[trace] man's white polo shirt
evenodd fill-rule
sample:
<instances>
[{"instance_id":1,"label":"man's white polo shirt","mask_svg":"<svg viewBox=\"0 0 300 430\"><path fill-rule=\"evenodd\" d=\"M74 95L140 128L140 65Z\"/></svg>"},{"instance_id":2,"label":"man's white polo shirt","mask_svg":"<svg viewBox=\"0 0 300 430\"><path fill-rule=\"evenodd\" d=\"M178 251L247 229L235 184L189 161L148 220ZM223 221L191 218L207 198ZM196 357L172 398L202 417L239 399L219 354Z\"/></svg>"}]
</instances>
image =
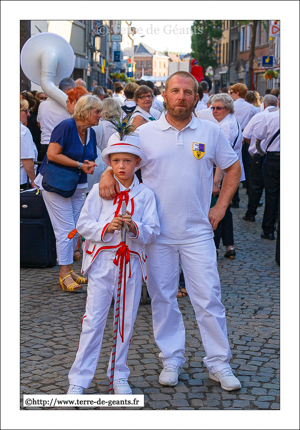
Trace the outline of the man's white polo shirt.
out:
<instances>
[{"instance_id":1,"label":"man's white polo shirt","mask_svg":"<svg viewBox=\"0 0 300 430\"><path fill-rule=\"evenodd\" d=\"M256 115L253 116L245 128L243 132L243 137L247 139L250 139L250 143L249 148L248 150L251 156L256 155L254 154L259 154L256 148L256 138L254 135L254 131L258 126L262 120L265 115L270 113L270 110L272 110L276 108L273 106L269 106L265 108L265 110Z\"/></svg>"},{"instance_id":2,"label":"man's white polo shirt","mask_svg":"<svg viewBox=\"0 0 300 430\"><path fill-rule=\"evenodd\" d=\"M271 144L272 145L268 146L272 138L280 128L280 110L278 109L273 112L270 112L269 115L264 116L263 119L258 126L254 131L254 136L255 134L256 139L263 140L264 138L264 142L261 145L262 150L266 152L280 152L280 135L277 136Z\"/></svg>"},{"instance_id":3,"label":"man's white polo shirt","mask_svg":"<svg viewBox=\"0 0 300 430\"><path fill-rule=\"evenodd\" d=\"M41 144L46 144L47 146L50 142L50 138L53 130L59 123L68 118L71 118L66 106L65 108L59 103L49 98L40 104L38 110L37 120L40 124L41 132Z\"/></svg>"},{"instance_id":4,"label":"man's white polo shirt","mask_svg":"<svg viewBox=\"0 0 300 430\"><path fill-rule=\"evenodd\" d=\"M223 170L230 166L239 159L230 145L222 130L214 123L193 117L189 124L180 131L169 124L166 119L165 113L162 113L160 119L140 126L139 131L141 147L148 159L147 165L142 168L142 175L143 183L154 191L161 225L161 233L157 239L157 243L183 244L206 240L213 237L213 230L208 218L208 213L211 201L213 180L213 165L215 164Z\"/></svg>"},{"instance_id":5,"label":"man's white polo shirt","mask_svg":"<svg viewBox=\"0 0 300 430\"><path fill-rule=\"evenodd\" d=\"M260 111L257 108L251 104L247 102L242 98L238 98L234 103L234 115L237 119L241 126L241 127L243 131L252 117Z\"/></svg>"}]
</instances>

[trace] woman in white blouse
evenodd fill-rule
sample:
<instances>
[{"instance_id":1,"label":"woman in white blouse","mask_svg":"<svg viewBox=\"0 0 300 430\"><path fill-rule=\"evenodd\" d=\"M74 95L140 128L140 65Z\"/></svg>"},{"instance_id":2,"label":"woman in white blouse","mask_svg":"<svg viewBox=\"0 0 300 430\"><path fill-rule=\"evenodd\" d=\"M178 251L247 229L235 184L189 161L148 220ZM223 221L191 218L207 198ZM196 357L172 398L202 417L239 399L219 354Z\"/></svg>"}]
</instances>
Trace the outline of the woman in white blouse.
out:
<instances>
[{"instance_id":1,"label":"woman in white blouse","mask_svg":"<svg viewBox=\"0 0 300 430\"><path fill-rule=\"evenodd\" d=\"M218 121L219 128L221 128L238 157L241 164L242 172L240 181L244 181L245 177L242 159L242 145L243 139L241 127L235 116L233 115L234 111L233 99L228 94L223 93L212 96L212 110L214 118ZM221 237L223 244L226 248L226 252L224 256L227 258L234 259L236 255L234 247L232 214L229 206L224 217L215 231L215 241L216 247L218 250ZM221 187L221 183L225 173L217 167L215 172L213 186L213 194L218 196Z\"/></svg>"},{"instance_id":2,"label":"woman in white blouse","mask_svg":"<svg viewBox=\"0 0 300 430\"><path fill-rule=\"evenodd\" d=\"M151 88L145 85L141 85L134 93L134 99L136 103L136 108L132 114L130 118L130 122L137 128L142 125L146 123L151 121L155 121L156 119L150 112L154 96L153 92Z\"/></svg>"}]
</instances>

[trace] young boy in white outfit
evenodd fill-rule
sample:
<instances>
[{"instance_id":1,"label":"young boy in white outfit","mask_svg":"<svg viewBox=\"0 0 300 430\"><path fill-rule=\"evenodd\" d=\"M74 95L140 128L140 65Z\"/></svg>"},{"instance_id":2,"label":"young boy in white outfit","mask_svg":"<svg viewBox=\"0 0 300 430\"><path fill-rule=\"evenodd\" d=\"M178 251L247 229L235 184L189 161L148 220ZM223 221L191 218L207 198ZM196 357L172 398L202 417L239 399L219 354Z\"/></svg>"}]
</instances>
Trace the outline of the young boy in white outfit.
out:
<instances>
[{"instance_id":1,"label":"young boy in white outfit","mask_svg":"<svg viewBox=\"0 0 300 430\"><path fill-rule=\"evenodd\" d=\"M120 192L114 200L104 200L99 195L98 184L94 185L84 205L77 224L77 230L85 239L83 251L82 273L88 273L88 282L86 312L82 320L82 331L75 360L69 374L69 386L68 394L82 394L84 389L89 387L94 376L99 358L105 325L113 296L115 297L115 312L119 272L117 257L122 248L122 227L124 222L128 227L126 238L126 244L129 249L130 261L126 266L126 287L122 293L120 318L115 358L113 390L115 394L132 394L128 381L130 371L126 364L129 347L141 295L142 277L146 278L145 273L145 244L153 242L160 233L160 229L154 193L148 188L139 182L134 172L140 167L147 163L147 158L140 148L139 137L135 135L126 135L122 141L119 135L113 134L108 142L108 146L102 151L102 158L106 165L111 165L114 175L120 186ZM126 204L126 213L123 217L119 214L123 200ZM111 372L111 357L107 373L109 379Z\"/></svg>"}]
</instances>

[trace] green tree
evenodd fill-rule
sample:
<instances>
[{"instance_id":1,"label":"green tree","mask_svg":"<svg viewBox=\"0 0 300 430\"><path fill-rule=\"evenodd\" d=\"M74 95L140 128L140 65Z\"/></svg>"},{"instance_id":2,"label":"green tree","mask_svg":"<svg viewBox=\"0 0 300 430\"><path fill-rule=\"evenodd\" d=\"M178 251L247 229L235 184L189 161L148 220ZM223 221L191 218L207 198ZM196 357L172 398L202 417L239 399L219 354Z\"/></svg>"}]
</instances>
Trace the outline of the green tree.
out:
<instances>
[{"instance_id":1,"label":"green tree","mask_svg":"<svg viewBox=\"0 0 300 430\"><path fill-rule=\"evenodd\" d=\"M254 67L253 67L255 55L256 36L257 30L257 26L259 26L262 24L265 29L267 29L266 25L264 21L257 20L247 21L237 21L237 26L239 27L242 25L251 25L252 30L251 37L251 43L249 56L249 60L248 79L247 78L248 85L248 89L252 91L253 85L253 71Z\"/></svg>"},{"instance_id":2,"label":"green tree","mask_svg":"<svg viewBox=\"0 0 300 430\"><path fill-rule=\"evenodd\" d=\"M193 24L191 28L192 30L192 38L191 36L192 44L191 43L192 50L191 56L196 59L203 68L204 74L208 66L215 68L218 64L215 51L215 41L221 38L223 33L222 24L222 20L205 20L201 21L197 20Z\"/></svg>"}]
</instances>

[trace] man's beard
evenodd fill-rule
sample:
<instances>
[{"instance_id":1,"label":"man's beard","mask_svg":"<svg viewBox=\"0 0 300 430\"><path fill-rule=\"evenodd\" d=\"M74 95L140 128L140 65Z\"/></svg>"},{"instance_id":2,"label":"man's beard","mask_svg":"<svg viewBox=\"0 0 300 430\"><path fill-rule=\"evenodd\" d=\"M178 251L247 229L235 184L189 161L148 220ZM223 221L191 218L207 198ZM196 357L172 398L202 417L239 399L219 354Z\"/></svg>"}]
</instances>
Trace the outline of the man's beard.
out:
<instances>
[{"instance_id":1,"label":"man's beard","mask_svg":"<svg viewBox=\"0 0 300 430\"><path fill-rule=\"evenodd\" d=\"M180 107L180 109L174 109L176 108L176 104L175 106L171 106L166 97L166 99L167 113L176 120L184 120L190 117L194 107L193 106L189 106L185 103L180 103L185 107Z\"/></svg>"}]
</instances>

